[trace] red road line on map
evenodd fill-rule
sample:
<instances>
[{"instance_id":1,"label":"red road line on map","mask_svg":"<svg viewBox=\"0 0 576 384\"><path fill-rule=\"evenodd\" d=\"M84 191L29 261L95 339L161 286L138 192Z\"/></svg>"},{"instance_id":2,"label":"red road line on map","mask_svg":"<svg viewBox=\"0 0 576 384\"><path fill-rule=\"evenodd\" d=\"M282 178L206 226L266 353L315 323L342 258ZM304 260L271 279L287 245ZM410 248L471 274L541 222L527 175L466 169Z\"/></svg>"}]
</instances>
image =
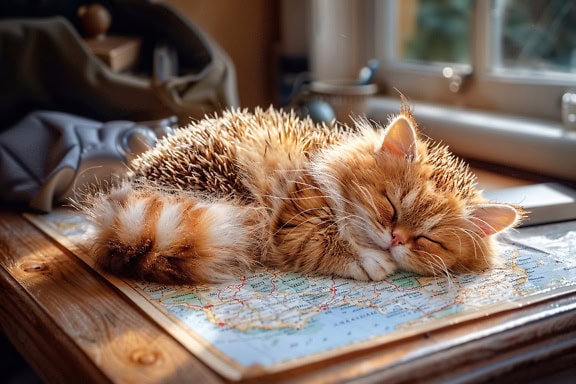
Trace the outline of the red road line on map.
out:
<instances>
[{"instance_id":1,"label":"red road line on map","mask_svg":"<svg viewBox=\"0 0 576 384\"><path fill-rule=\"evenodd\" d=\"M235 291L232 296L232 300L233 300L243 305L245 304L245 300L239 299L237 297L238 294L242 289L245 285L247 280L246 276L242 276L240 279L241 283L236 285L232 285L231 287L235 287Z\"/></svg>"},{"instance_id":2,"label":"red road line on map","mask_svg":"<svg viewBox=\"0 0 576 384\"><path fill-rule=\"evenodd\" d=\"M329 305L335 301L337 296L337 288L335 287L336 283L334 277L331 277L332 285L329 289L332 293L332 295L330 299L325 303L320 305L320 309L323 310L327 310L329 309Z\"/></svg>"},{"instance_id":3,"label":"red road line on map","mask_svg":"<svg viewBox=\"0 0 576 384\"><path fill-rule=\"evenodd\" d=\"M272 296L275 291L276 293L276 285L275 281L278 277L278 276L277 272L274 272L269 280L269 282L272 287L272 288L269 293L268 296Z\"/></svg>"},{"instance_id":4,"label":"red road line on map","mask_svg":"<svg viewBox=\"0 0 576 384\"><path fill-rule=\"evenodd\" d=\"M418 290L418 289L422 287L413 287L409 289L402 288L401 289L399 285L394 283L386 279L381 281L384 282L394 287L397 291L402 292L410 292Z\"/></svg>"},{"instance_id":5,"label":"red road line on map","mask_svg":"<svg viewBox=\"0 0 576 384\"><path fill-rule=\"evenodd\" d=\"M453 306L458 305L462 305L463 303L456 300L454 300L454 301L439 308L430 312L427 312L422 309L420 305L416 308L424 315L430 317L436 313L443 311Z\"/></svg>"}]
</instances>

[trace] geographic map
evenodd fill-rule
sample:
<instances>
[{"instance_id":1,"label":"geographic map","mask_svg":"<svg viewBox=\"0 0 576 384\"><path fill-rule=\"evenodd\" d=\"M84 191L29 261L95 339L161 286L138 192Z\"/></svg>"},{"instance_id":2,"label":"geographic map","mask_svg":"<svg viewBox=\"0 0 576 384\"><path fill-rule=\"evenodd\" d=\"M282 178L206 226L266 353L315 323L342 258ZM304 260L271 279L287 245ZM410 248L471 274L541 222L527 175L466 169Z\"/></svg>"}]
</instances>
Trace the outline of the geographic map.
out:
<instances>
[{"instance_id":1,"label":"geographic map","mask_svg":"<svg viewBox=\"0 0 576 384\"><path fill-rule=\"evenodd\" d=\"M409 273L398 273L381 282L362 282L346 279L263 271L224 284L191 286L172 286L123 280L126 285L153 304L153 308L182 328L178 334L190 335L197 343L192 343L191 350L202 358L206 345L211 352L205 362L230 379L242 378L242 372L255 367L271 372L339 353L393 340L412 334L438 328L464 320L521 306L528 300L532 301L576 288L576 221L520 229L502 240L502 265L484 274L455 276L449 279L444 277L424 277ZM26 215L30 220L58 241L72 244L81 258L91 264L85 250L90 238L90 224L81 215L64 210L57 210L47 215ZM195 348L198 342L203 348Z\"/></svg>"}]
</instances>

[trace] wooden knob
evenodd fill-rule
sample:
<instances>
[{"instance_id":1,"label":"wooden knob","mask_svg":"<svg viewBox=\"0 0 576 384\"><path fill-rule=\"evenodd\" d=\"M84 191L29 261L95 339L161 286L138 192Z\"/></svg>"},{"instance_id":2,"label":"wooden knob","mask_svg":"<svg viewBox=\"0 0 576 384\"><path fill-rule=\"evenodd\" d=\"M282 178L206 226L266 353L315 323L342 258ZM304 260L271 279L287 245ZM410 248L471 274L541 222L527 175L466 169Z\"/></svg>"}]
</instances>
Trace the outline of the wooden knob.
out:
<instances>
[{"instance_id":1,"label":"wooden knob","mask_svg":"<svg viewBox=\"0 0 576 384\"><path fill-rule=\"evenodd\" d=\"M137 349L131 354L130 359L135 363L139 365L146 366L150 366L159 363L162 359L161 353L157 351L151 350L141 349Z\"/></svg>"},{"instance_id":2,"label":"wooden knob","mask_svg":"<svg viewBox=\"0 0 576 384\"><path fill-rule=\"evenodd\" d=\"M99 4L92 4L90 5L83 6L78 9L78 15L81 21L85 37L90 38L96 38L100 39L104 38L111 24L111 16L108 10L103 6Z\"/></svg>"},{"instance_id":3,"label":"wooden knob","mask_svg":"<svg viewBox=\"0 0 576 384\"><path fill-rule=\"evenodd\" d=\"M29 273L38 272L44 272L48 271L49 267L45 264L40 262L25 262L20 265L20 268L24 271Z\"/></svg>"}]
</instances>

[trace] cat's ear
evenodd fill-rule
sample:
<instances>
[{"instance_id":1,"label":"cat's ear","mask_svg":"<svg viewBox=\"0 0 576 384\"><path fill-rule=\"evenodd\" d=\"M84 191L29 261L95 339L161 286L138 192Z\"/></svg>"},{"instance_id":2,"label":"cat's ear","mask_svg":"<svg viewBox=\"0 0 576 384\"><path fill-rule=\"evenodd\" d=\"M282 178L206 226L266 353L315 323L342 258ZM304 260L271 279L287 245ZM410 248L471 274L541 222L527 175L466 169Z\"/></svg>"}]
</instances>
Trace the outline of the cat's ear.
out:
<instances>
[{"instance_id":1,"label":"cat's ear","mask_svg":"<svg viewBox=\"0 0 576 384\"><path fill-rule=\"evenodd\" d=\"M512 206L506 204L488 203L475 205L471 220L479 231L482 236L489 236L505 230L518 224L522 217L520 210Z\"/></svg>"},{"instance_id":2,"label":"cat's ear","mask_svg":"<svg viewBox=\"0 0 576 384\"><path fill-rule=\"evenodd\" d=\"M387 128L382 146L382 150L401 156L407 156L410 158L415 158L417 153L416 142L416 132L411 121L402 115L398 115L395 119L391 121Z\"/></svg>"}]
</instances>

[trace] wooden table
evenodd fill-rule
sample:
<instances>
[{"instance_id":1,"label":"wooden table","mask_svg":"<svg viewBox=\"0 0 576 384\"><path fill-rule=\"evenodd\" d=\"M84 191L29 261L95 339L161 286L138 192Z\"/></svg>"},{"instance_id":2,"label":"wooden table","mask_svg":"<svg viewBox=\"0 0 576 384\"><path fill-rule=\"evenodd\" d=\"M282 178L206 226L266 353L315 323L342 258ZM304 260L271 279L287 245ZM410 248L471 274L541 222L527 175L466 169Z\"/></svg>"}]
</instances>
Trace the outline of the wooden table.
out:
<instances>
[{"instance_id":1,"label":"wooden table","mask_svg":"<svg viewBox=\"0 0 576 384\"><path fill-rule=\"evenodd\" d=\"M26 221L17 210L3 207L0 212L0 323L2 331L43 380L49 383L161 383L221 383L226 381L208 368L109 283L79 259ZM568 295L556 299L430 333L344 357L266 378L265 382L292 382L315 383L344 382L362 379L366 382L388 382L454 379L467 382L496 378L502 381L534 379L560 373L576 377L576 357L576 295Z\"/></svg>"}]
</instances>

